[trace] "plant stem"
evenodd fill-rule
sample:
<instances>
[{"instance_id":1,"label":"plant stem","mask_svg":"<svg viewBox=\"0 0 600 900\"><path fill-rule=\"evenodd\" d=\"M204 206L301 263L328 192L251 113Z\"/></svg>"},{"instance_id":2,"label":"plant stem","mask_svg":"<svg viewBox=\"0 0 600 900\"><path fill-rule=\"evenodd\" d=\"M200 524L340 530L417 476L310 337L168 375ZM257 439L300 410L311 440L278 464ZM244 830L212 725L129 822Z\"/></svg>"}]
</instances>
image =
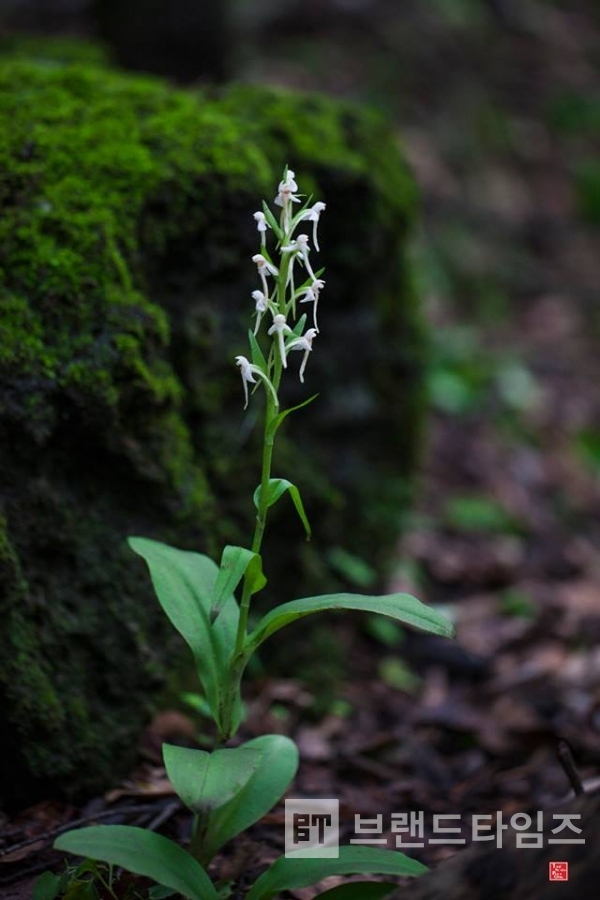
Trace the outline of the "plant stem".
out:
<instances>
[{"instance_id":1,"label":"plant stem","mask_svg":"<svg viewBox=\"0 0 600 900\"><path fill-rule=\"evenodd\" d=\"M199 814L194 814L192 833L189 849L190 854L206 868L209 864L212 858L206 853L204 845L206 841L208 822L208 816L205 812L203 815Z\"/></svg>"},{"instance_id":2,"label":"plant stem","mask_svg":"<svg viewBox=\"0 0 600 900\"><path fill-rule=\"evenodd\" d=\"M94 873L103 886L114 900L118 900L117 894L115 892L112 887L113 881L113 869L112 865L109 865L108 882L104 879L99 869L95 869Z\"/></svg>"},{"instance_id":3,"label":"plant stem","mask_svg":"<svg viewBox=\"0 0 600 900\"><path fill-rule=\"evenodd\" d=\"M230 680L225 696L221 721L223 740L231 738L233 710L242 674L247 661L244 655L244 645L246 636L251 594L250 580L246 574L244 578L234 653L231 661ZM278 412L270 392L266 392L266 401L261 476L259 500L251 549L255 553L260 553L265 530L268 510L268 488L270 479L275 435L273 424ZM273 383L276 391L279 387L282 371L281 357L275 354Z\"/></svg>"},{"instance_id":4,"label":"plant stem","mask_svg":"<svg viewBox=\"0 0 600 900\"><path fill-rule=\"evenodd\" d=\"M270 479L275 435L272 422L278 413L274 402L269 392L266 396L265 422L259 503L256 516L254 534L251 548L254 553L260 553L265 530L268 508L268 488ZM249 578L246 574L244 578L234 657L236 659L241 656L245 640L251 595ZM274 386L277 391L281 375L281 361L276 356Z\"/></svg>"}]
</instances>

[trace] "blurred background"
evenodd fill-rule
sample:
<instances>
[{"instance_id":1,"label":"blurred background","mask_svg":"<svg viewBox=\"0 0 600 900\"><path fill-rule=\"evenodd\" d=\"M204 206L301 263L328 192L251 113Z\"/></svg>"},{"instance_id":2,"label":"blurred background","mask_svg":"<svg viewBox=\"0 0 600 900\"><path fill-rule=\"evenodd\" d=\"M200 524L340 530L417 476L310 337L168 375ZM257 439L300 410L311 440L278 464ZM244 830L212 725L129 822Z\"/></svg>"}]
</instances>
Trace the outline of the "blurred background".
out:
<instances>
[{"instance_id":1,"label":"blurred background","mask_svg":"<svg viewBox=\"0 0 600 900\"><path fill-rule=\"evenodd\" d=\"M188 0L2 0L0 38L6 46L40 34L101 40L117 64L195 86L234 80L324 92L379 108L397 125L398 141L420 186L421 212L412 247L414 275L431 330L428 379L431 412L418 502L409 515L392 588L409 588L428 601L454 604L461 651L417 640L398 653L403 637L393 627L374 623L365 639L379 652L355 656L355 678L380 677L386 685L422 698L409 727L423 729L415 766L427 771L429 789L454 787L453 802L479 809L498 789L517 803L535 787L536 798L558 795L569 787L552 758L554 738L568 738L586 775L592 773L600 758L600 362L598 351L600 324L600 8L591 0L428 0L233 0L229 3ZM305 757L327 761L323 733L308 725L298 739ZM378 704L390 711L389 695L376 694L353 738L375 733ZM364 560L341 559L351 581L365 588L374 577ZM451 776L437 754L453 756ZM329 642L328 666L336 655ZM360 686L352 696L360 707Z\"/></svg>"},{"instance_id":2,"label":"blurred background","mask_svg":"<svg viewBox=\"0 0 600 900\"><path fill-rule=\"evenodd\" d=\"M600 325L598 302L600 199L600 12L594 2L561 3L550 0L350 0L236 0L200 3L195 0L4 0L0 9L0 39L5 46L41 35L99 40L119 65L191 84L234 80L321 91L377 107L397 124L399 141L421 189L421 219L413 250L415 275L426 312L433 327L429 384L434 423L423 485L420 536L409 552L433 579L463 580L462 568L474 559L462 559L460 538L467 532L469 545L492 533L506 537L498 560L486 559L494 548L487 539L479 568L509 569L525 556L550 574L575 572L599 538L596 518L600 464L600 422L596 344ZM441 528L458 539L441 555L431 536Z\"/></svg>"}]
</instances>

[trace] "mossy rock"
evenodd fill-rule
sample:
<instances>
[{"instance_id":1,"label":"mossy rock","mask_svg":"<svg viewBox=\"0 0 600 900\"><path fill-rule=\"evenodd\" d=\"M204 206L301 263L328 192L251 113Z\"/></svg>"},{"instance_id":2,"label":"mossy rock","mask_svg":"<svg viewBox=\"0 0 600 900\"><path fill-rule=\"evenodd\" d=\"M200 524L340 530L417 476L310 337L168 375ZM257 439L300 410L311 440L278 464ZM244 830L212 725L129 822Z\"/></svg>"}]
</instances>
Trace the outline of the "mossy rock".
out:
<instances>
[{"instance_id":1,"label":"mossy rock","mask_svg":"<svg viewBox=\"0 0 600 900\"><path fill-rule=\"evenodd\" d=\"M4 741L0 796L11 802L59 788L74 793L96 789L127 770L136 754L136 737L181 648L152 594L144 567L125 547L126 534L140 534L218 556L221 544L245 542L253 518L251 496L258 479L257 396L246 415L235 355L246 351L257 236L252 214L260 197L271 199L285 163L293 167L303 189L328 202L320 233L328 283L320 305L320 333L304 384L291 385L288 402L321 392L311 409L291 417L277 451L274 472L299 484L315 530L309 545L292 513L278 509L268 546L267 571L276 601L335 587L340 579L328 562L331 548L344 547L384 570L396 543L404 493L414 465L422 406L423 335L404 252L415 195L392 133L376 114L320 97L238 86L218 95L177 90L155 79L133 77L94 65L0 60L0 310L0 551L2 632L0 638L0 726Z\"/></svg>"}]
</instances>

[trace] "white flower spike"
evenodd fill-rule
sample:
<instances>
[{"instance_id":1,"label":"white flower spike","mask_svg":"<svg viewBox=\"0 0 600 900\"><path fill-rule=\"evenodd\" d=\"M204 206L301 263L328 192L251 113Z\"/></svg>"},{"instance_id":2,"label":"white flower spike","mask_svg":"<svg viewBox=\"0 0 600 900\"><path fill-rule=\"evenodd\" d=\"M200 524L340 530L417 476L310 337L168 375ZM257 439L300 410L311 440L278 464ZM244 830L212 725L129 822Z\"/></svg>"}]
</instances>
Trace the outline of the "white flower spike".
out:
<instances>
[{"instance_id":1,"label":"white flower spike","mask_svg":"<svg viewBox=\"0 0 600 900\"><path fill-rule=\"evenodd\" d=\"M307 220L313 222L313 243L316 250L320 253L320 250L317 238L317 229L319 220L321 213L326 209L326 205L323 201L318 201L310 208L304 211L300 216L299 221Z\"/></svg>"},{"instance_id":2,"label":"white flower spike","mask_svg":"<svg viewBox=\"0 0 600 900\"><path fill-rule=\"evenodd\" d=\"M287 348L288 352L295 350L304 350L304 355L299 373L300 382L304 383L304 373L309 354L312 350L312 342L317 333L316 328L311 328L306 331L304 335L291 341Z\"/></svg>"},{"instance_id":3,"label":"white flower spike","mask_svg":"<svg viewBox=\"0 0 600 900\"><path fill-rule=\"evenodd\" d=\"M235 357L243 382L246 409L249 402L249 384L256 389L261 380L278 408L277 392L283 369L287 369L287 355L292 350L300 350L303 355L299 369L299 376L302 383L309 355L312 351L314 339L319 332L317 317L318 300L326 282L316 276L309 259L312 247L319 253L318 224L327 204L318 201L307 207L302 204L298 213L293 217L293 204L301 204L294 171L286 167L274 201L281 209L278 226L265 205L252 214L260 237L260 251L252 257L260 279L260 289L254 290L251 295L255 305L255 325L250 337L253 353L250 358L259 361L255 355L257 338L266 314L271 313L272 321L267 332L272 341L270 353L264 358L258 353L261 365L256 365L243 355ZM312 304L312 326L302 335L297 334L300 329L296 321L296 306L298 302ZM267 247L267 234L270 229L280 238L277 247L280 255L272 262ZM294 283L296 262L304 267L303 286L296 290ZM312 223L312 235L295 233L302 222ZM268 394L269 409L274 407Z\"/></svg>"},{"instance_id":4,"label":"white flower spike","mask_svg":"<svg viewBox=\"0 0 600 900\"><path fill-rule=\"evenodd\" d=\"M302 303L313 302L313 317L314 329L317 333L319 331L317 321L317 308L320 291L324 286L326 282L321 279L315 279L309 287L304 290L304 297L298 302Z\"/></svg>"},{"instance_id":5,"label":"white flower spike","mask_svg":"<svg viewBox=\"0 0 600 900\"><path fill-rule=\"evenodd\" d=\"M283 367L287 368L286 354L284 342L284 333L293 333L291 328L286 324L286 320L284 314L276 314L273 320L273 324L268 331L268 335L272 335L276 334Z\"/></svg>"},{"instance_id":6,"label":"white flower spike","mask_svg":"<svg viewBox=\"0 0 600 900\"><path fill-rule=\"evenodd\" d=\"M265 373L257 366L251 364L247 358L241 354L235 357L236 364L240 369L244 390L245 402L244 409L246 409L249 401L248 388L248 384L257 384L254 375L258 375L263 381L272 394L277 408L279 404L278 396L272 383Z\"/></svg>"}]
</instances>

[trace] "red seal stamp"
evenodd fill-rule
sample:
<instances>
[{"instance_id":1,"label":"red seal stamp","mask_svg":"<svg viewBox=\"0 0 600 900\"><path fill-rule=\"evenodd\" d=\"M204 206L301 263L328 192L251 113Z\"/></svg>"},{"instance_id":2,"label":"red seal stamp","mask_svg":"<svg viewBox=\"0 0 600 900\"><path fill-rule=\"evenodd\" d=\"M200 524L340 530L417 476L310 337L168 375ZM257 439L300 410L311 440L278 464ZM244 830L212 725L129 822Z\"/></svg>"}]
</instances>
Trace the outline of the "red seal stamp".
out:
<instances>
[{"instance_id":1,"label":"red seal stamp","mask_svg":"<svg viewBox=\"0 0 600 900\"><path fill-rule=\"evenodd\" d=\"M569 863L565 861L553 861L549 863L549 881L568 881L569 875Z\"/></svg>"}]
</instances>

